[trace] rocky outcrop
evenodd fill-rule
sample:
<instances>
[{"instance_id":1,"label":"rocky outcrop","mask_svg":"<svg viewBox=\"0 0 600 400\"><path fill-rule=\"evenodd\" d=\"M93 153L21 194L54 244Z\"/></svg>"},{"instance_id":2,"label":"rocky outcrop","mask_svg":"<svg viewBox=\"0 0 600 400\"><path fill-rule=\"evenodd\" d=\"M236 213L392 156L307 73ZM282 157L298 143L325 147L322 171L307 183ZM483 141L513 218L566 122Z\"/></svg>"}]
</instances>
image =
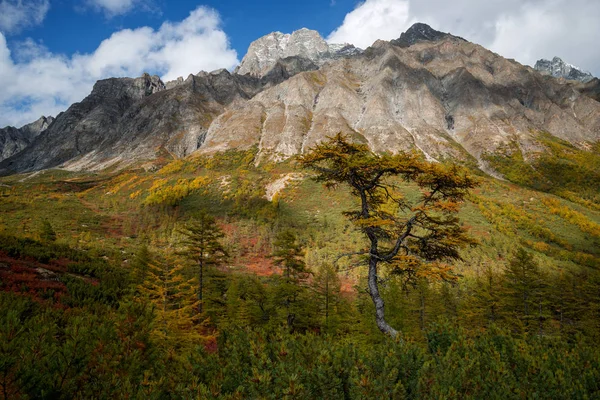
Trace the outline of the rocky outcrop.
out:
<instances>
[{"instance_id":1,"label":"rocky outcrop","mask_svg":"<svg viewBox=\"0 0 600 400\"><path fill-rule=\"evenodd\" d=\"M28 124L24 126L19 129L20 131L30 142L41 133L47 129L54 120L54 118L50 116L47 117L43 116L36 121L32 123Z\"/></svg>"},{"instance_id":2,"label":"rocky outcrop","mask_svg":"<svg viewBox=\"0 0 600 400\"><path fill-rule=\"evenodd\" d=\"M120 120L131 105L149 96L165 89L164 85L158 77L145 74L139 78L114 78L98 81L94 86L91 94L79 103L73 104L67 111L60 113L49 127L32 141L31 145L22 151L17 158L13 157L3 161L0 165L0 169L5 169L17 171L27 171L59 166L76 158L97 150L103 142L109 141L118 136L116 128Z\"/></svg>"},{"instance_id":3,"label":"rocky outcrop","mask_svg":"<svg viewBox=\"0 0 600 400\"><path fill-rule=\"evenodd\" d=\"M321 66L326 62L336 59L361 54L361 50L349 44L328 44L316 31L303 28L290 34L284 34L280 32L273 32L252 42L240 65L236 68L235 72L242 75L248 74L259 77L266 75L280 60L291 57L303 59L317 66Z\"/></svg>"},{"instance_id":4,"label":"rocky outcrop","mask_svg":"<svg viewBox=\"0 0 600 400\"><path fill-rule=\"evenodd\" d=\"M570 64L566 63L558 57L554 57L551 61L544 59L538 60L535 65L534 69L545 75L550 75L557 78L563 78L569 80L573 80L585 83L587 83L595 78L588 72L583 71L579 68Z\"/></svg>"},{"instance_id":5,"label":"rocky outcrop","mask_svg":"<svg viewBox=\"0 0 600 400\"><path fill-rule=\"evenodd\" d=\"M183 157L198 149L202 144L212 121L225 111L225 106L243 103L265 88L278 84L302 70L317 67L305 64L305 60L291 57L278 62L267 75L261 78L232 74L223 69L211 72L201 72L171 84L169 89L158 77L145 74L139 78L113 78L97 82L91 94L81 102L73 104L67 111L58 115L53 124L18 156L3 161L0 166L4 173L29 171L57 167L75 170L94 170L116 165L123 167L142 160L147 160L170 154L175 157Z\"/></svg>"},{"instance_id":6,"label":"rocky outcrop","mask_svg":"<svg viewBox=\"0 0 600 400\"><path fill-rule=\"evenodd\" d=\"M42 116L41 118L34 122L26 125L18 129L13 127L7 127L0 129L0 161L10 157L18 153L27 147L39 134L47 129L54 119L51 117Z\"/></svg>"},{"instance_id":7,"label":"rocky outcrop","mask_svg":"<svg viewBox=\"0 0 600 400\"><path fill-rule=\"evenodd\" d=\"M18 153L28 146L30 142L26 139L18 129L14 127L9 126L4 128L0 129L0 160L3 160L12 156Z\"/></svg>"},{"instance_id":8,"label":"rocky outcrop","mask_svg":"<svg viewBox=\"0 0 600 400\"><path fill-rule=\"evenodd\" d=\"M336 48L337 52L350 51L346 55L326 62L313 54L326 54L324 48L314 43L294 44L296 55L276 58L262 64L257 59L252 73L239 74L221 70L189 76L164 85L157 77L124 78L99 81L90 95L64 112L24 150L0 163L4 173L30 171L53 167L93 170L116 165L120 167L164 156L183 157L196 151L210 154L223 150L259 147L258 160L281 160L306 151L326 137L342 132L380 152L395 152L417 148L430 160L453 158L477 162L485 170L484 155L508 142L517 143L526 156L545 149L537 140L537 132L544 131L582 148L600 139L600 103L592 98L597 86L552 78L455 36L438 32L421 24L411 28L394 42L379 41L360 54L353 54L352 48ZM285 39L274 34L271 43L281 43ZM313 42L315 35L305 31L306 41Z\"/></svg>"},{"instance_id":9,"label":"rocky outcrop","mask_svg":"<svg viewBox=\"0 0 600 400\"><path fill-rule=\"evenodd\" d=\"M436 41L447 38L453 38L465 40L455 36L435 30L426 24L420 23L415 23L405 32L401 34L400 38L390 41L393 45L405 48L409 47L419 42L428 41Z\"/></svg>"},{"instance_id":10,"label":"rocky outcrop","mask_svg":"<svg viewBox=\"0 0 600 400\"><path fill-rule=\"evenodd\" d=\"M576 85L576 89L581 93L599 102L600 102L600 79L594 78L593 80L583 83Z\"/></svg>"},{"instance_id":11,"label":"rocky outcrop","mask_svg":"<svg viewBox=\"0 0 600 400\"><path fill-rule=\"evenodd\" d=\"M600 139L600 104L557 80L544 77L528 67L504 58L477 45L451 35L434 33L420 25L409 30L402 40L391 42L378 41L361 55L329 63L318 70L300 73L278 85L267 89L240 106L230 107L211 124L200 152L211 152L233 147L259 146L260 157L280 160L305 151L327 136L342 132L368 144L375 151L397 151L417 148L430 159L456 158L477 161L483 166L483 155L515 139L526 154L543 149L536 139L536 132L545 131L579 146Z\"/></svg>"}]
</instances>

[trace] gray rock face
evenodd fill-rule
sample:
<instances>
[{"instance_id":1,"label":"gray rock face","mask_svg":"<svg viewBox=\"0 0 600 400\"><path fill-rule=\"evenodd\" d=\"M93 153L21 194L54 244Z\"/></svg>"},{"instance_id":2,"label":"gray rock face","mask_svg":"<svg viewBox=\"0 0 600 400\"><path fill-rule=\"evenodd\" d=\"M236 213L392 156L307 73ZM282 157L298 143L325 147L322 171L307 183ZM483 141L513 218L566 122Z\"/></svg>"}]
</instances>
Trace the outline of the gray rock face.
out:
<instances>
[{"instance_id":1,"label":"gray rock face","mask_svg":"<svg viewBox=\"0 0 600 400\"><path fill-rule=\"evenodd\" d=\"M114 165L125 166L141 160L149 160L168 153L176 157L183 157L199 148L213 119L224 112L227 105L243 103L265 88L282 82L300 71L317 67L305 60L291 57L279 61L266 76L260 78L232 74L223 69L208 73L204 72L179 80L168 89L158 77L146 75L139 78L114 78L98 81L94 87L92 93L81 102L73 104L67 111L58 115L54 123L18 155L0 162L0 173L23 172L56 167L74 170L95 170Z\"/></svg>"},{"instance_id":2,"label":"gray rock face","mask_svg":"<svg viewBox=\"0 0 600 400\"><path fill-rule=\"evenodd\" d=\"M333 58L338 58L355 56L361 54L363 50L354 46L355 45L344 43L346 44L329 44L330 56Z\"/></svg>"},{"instance_id":3,"label":"gray rock face","mask_svg":"<svg viewBox=\"0 0 600 400\"><path fill-rule=\"evenodd\" d=\"M446 38L453 37L459 39L461 39L452 35L435 30L428 25L423 23L415 23L405 32L401 34L400 38L391 41L392 44L404 48L409 47L419 42L426 41L437 41Z\"/></svg>"},{"instance_id":4,"label":"gray rock face","mask_svg":"<svg viewBox=\"0 0 600 400\"><path fill-rule=\"evenodd\" d=\"M585 83L587 83L595 78L588 72L583 71L579 68L570 64L566 63L558 57L554 57L551 61L544 59L538 60L533 68L543 74L550 75L554 77L578 81Z\"/></svg>"},{"instance_id":5,"label":"gray rock face","mask_svg":"<svg viewBox=\"0 0 600 400\"><path fill-rule=\"evenodd\" d=\"M599 102L600 102L600 79L595 78L590 81L583 83L577 85L576 88L579 92Z\"/></svg>"},{"instance_id":6,"label":"gray rock face","mask_svg":"<svg viewBox=\"0 0 600 400\"><path fill-rule=\"evenodd\" d=\"M363 51L349 44L335 44L329 45L316 31L303 28L290 34L284 34L280 32L273 32L251 43L247 52L240 65L236 68L235 72L242 75L248 74L259 77L266 75L276 64L279 60L291 57L297 57L305 59L318 66L335 59L359 54Z\"/></svg>"},{"instance_id":7,"label":"gray rock face","mask_svg":"<svg viewBox=\"0 0 600 400\"><path fill-rule=\"evenodd\" d=\"M6 169L20 171L28 171L58 166L77 157L95 150L103 142L115 136L115 126L127 109L134 103L152 94L164 90L164 85L158 77L145 74L139 78L113 78L99 81L95 84L91 94L81 102L73 104L67 111L60 113L49 127L33 140L31 144L19 154L18 158L13 157L5 160L0 164L0 169Z\"/></svg>"},{"instance_id":8,"label":"gray rock face","mask_svg":"<svg viewBox=\"0 0 600 400\"><path fill-rule=\"evenodd\" d=\"M19 129L9 126L4 128L0 129L0 160L3 160L12 156L18 153L22 150L29 145L30 141L26 139Z\"/></svg>"},{"instance_id":9,"label":"gray rock face","mask_svg":"<svg viewBox=\"0 0 600 400\"><path fill-rule=\"evenodd\" d=\"M19 129L21 132L30 142L41 133L47 129L54 120L54 118L50 116L48 117L42 116L36 121L32 123L28 124L24 126Z\"/></svg>"},{"instance_id":10,"label":"gray rock face","mask_svg":"<svg viewBox=\"0 0 600 400\"><path fill-rule=\"evenodd\" d=\"M404 35L406 47L379 40L361 55L328 63L317 70L300 73L278 85L268 88L240 106L230 107L211 124L204 143L199 151L208 153L234 147L248 148L255 145L259 147L259 158L280 160L305 151L326 137L341 132L368 144L375 151L397 151L417 148L432 160L451 158L476 160L485 169L483 155L515 139L526 154L545 149L536 140L536 131L546 131L579 147L600 139L600 103L582 95L571 86L544 77L523 65L499 56L480 46L450 35L427 35L425 41L418 35Z\"/></svg>"},{"instance_id":11,"label":"gray rock face","mask_svg":"<svg viewBox=\"0 0 600 400\"><path fill-rule=\"evenodd\" d=\"M244 150L257 145L259 152L258 160L281 160L306 151L326 137L342 132L380 152L394 152L416 148L432 161L450 158L477 161L484 170L483 154L515 140L526 155L545 149L537 140L536 131L545 131L582 148L600 139L600 103L592 98L599 85L552 79L518 63L499 56L480 46L448 34L439 34L417 25L395 42L379 41L358 55L351 49L333 48L353 54L323 63L323 58L310 58L325 47L309 46L313 51L275 59L263 64L256 58L252 73L238 74L220 70L192 75L165 85L157 77L124 78L99 81L90 95L61 114L20 153L0 162L3 173L29 171L53 167L96 170L115 165L120 167L170 154L175 157L183 157L195 151L209 154L233 148ZM281 43L285 38L274 35L269 43ZM305 38L315 38L311 32L305 32Z\"/></svg>"},{"instance_id":12,"label":"gray rock face","mask_svg":"<svg viewBox=\"0 0 600 400\"><path fill-rule=\"evenodd\" d=\"M178 77L176 80L170 81L165 84L166 89L171 89L184 83L184 78L182 77Z\"/></svg>"},{"instance_id":13,"label":"gray rock face","mask_svg":"<svg viewBox=\"0 0 600 400\"><path fill-rule=\"evenodd\" d=\"M0 129L0 161L10 157L18 153L28 146L39 134L47 129L54 119L53 117L47 117L43 116L35 122L26 125L18 129L13 127L7 127Z\"/></svg>"}]
</instances>

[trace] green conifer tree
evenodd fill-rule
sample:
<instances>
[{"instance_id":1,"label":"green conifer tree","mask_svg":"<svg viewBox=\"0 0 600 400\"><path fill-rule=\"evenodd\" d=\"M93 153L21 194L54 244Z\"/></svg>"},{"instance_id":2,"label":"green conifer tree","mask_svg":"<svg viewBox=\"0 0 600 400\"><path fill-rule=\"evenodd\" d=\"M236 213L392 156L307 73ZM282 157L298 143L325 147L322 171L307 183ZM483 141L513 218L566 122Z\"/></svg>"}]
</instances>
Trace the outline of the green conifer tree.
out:
<instances>
[{"instance_id":1,"label":"green conifer tree","mask_svg":"<svg viewBox=\"0 0 600 400\"><path fill-rule=\"evenodd\" d=\"M509 262L504 272L504 307L511 317L511 324L527 332L532 332L535 328L534 320L538 319L540 324L543 317L544 299L543 289L544 285L543 279L538 265L533 259L532 255L523 248L519 248Z\"/></svg>"},{"instance_id":2,"label":"green conifer tree","mask_svg":"<svg viewBox=\"0 0 600 400\"><path fill-rule=\"evenodd\" d=\"M147 244L143 243L138 249L132 261L131 266L131 272L133 276L136 283L141 285L146 279L147 275L149 271L151 260L151 255L149 250Z\"/></svg>"},{"instance_id":3,"label":"green conifer tree","mask_svg":"<svg viewBox=\"0 0 600 400\"><path fill-rule=\"evenodd\" d=\"M139 285L139 293L138 298L142 301L150 301L154 306L156 316L153 336L158 340L175 346L190 345L202 338L199 322L199 317L196 312L199 301L196 296L196 288L195 279L186 275L186 266L172 254L168 254L167 259L163 261L155 259L148 250L148 261L145 267L144 281Z\"/></svg>"},{"instance_id":4,"label":"green conifer tree","mask_svg":"<svg viewBox=\"0 0 600 400\"><path fill-rule=\"evenodd\" d=\"M477 278L474 284L473 297L467 313L471 319L476 325L483 326L500 322L502 315L501 301L502 291L502 276L494 272L491 268L487 268L480 277Z\"/></svg>"},{"instance_id":5,"label":"green conifer tree","mask_svg":"<svg viewBox=\"0 0 600 400\"><path fill-rule=\"evenodd\" d=\"M184 236L183 243L186 248L184 255L194 263L197 271L198 286L197 290L198 304L198 313L201 314L205 311L205 291L210 290L216 290L223 291L224 287L224 276L215 269L224 263L228 257L228 253L221 242L224 234L217 224L215 218L203 212L196 218L191 221L183 227L182 232ZM212 299L219 302L217 293L217 297L213 296Z\"/></svg>"},{"instance_id":6,"label":"green conifer tree","mask_svg":"<svg viewBox=\"0 0 600 400\"><path fill-rule=\"evenodd\" d=\"M340 322L340 307L342 302L341 295L341 282L337 273L331 265L323 264L318 270L314 277L312 287L317 299L319 313L322 319L322 330L325 332L335 332Z\"/></svg>"},{"instance_id":7,"label":"green conifer tree","mask_svg":"<svg viewBox=\"0 0 600 400\"><path fill-rule=\"evenodd\" d=\"M275 265L282 269L282 281L276 296L281 304L286 308L286 319L288 328L294 330L294 322L297 317L299 312L303 313L306 309L298 305L299 298L305 289L304 285L310 274L306 267L304 260L304 253L302 247L298 242L295 233L289 229L281 232L277 235L273 244L275 249L272 255Z\"/></svg>"}]
</instances>

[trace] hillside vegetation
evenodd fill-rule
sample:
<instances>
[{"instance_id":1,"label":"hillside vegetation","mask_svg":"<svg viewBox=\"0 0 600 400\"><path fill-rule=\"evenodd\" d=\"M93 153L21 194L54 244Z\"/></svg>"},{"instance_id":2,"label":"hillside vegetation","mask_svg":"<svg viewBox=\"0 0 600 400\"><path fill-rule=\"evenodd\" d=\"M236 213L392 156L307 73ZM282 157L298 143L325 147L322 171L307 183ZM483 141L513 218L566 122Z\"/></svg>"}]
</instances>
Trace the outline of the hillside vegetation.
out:
<instances>
[{"instance_id":1,"label":"hillside vegetation","mask_svg":"<svg viewBox=\"0 0 600 400\"><path fill-rule=\"evenodd\" d=\"M255 164L257 149L234 151L163 162L153 167L87 174L52 170L29 175L15 175L0 179L0 399L37 398L289 398L461 398L595 398L600 396L600 271L600 215L597 146L586 152L540 134L550 152L526 163L517 145L488 156L488 162L506 176L504 182L473 171L480 183L459 206L460 225L477 243L460 250L460 258L446 274L380 274L380 291L386 305L386 318L401 334L396 340L381 334L375 323L373 305L367 291L365 258L344 256L365 251L369 243L342 213L357 208L358 201L343 184L327 190L294 162ZM189 250L189 223L207 217L224 252L202 266L202 296L199 300L199 258ZM408 200L420 196L417 185L393 178L394 189Z\"/></svg>"}]
</instances>

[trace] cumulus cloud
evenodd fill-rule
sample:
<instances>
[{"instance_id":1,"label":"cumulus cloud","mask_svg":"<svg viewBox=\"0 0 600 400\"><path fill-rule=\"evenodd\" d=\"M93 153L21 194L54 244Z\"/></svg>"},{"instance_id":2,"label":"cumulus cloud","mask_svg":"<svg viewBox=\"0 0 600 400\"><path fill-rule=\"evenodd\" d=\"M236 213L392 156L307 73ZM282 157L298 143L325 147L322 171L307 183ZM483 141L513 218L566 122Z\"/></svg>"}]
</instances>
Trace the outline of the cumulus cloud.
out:
<instances>
[{"instance_id":1,"label":"cumulus cloud","mask_svg":"<svg viewBox=\"0 0 600 400\"><path fill-rule=\"evenodd\" d=\"M88 94L96 80L116 76L140 76L143 72L156 73L166 81L204 70L209 71L221 68L231 69L238 64L237 54L230 46L227 36L221 29L221 22L217 11L200 6L181 22L165 22L157 31L147 26L136 29L126 29L116 32L102 42L93 53L68 56L51 53L43 46L31 40L23 42L9 50L4 35L0 34L0 85L3 89L0 93L0 126L10 125L19 126L32 121L43 115L55 115Z\"/></svg>"},{"instance_id":2,"label":"cumulus cloud","mask_svg":"<svg viewBox=\"0 0 600 400\"><path fill-rule=\"evenodd\" d=\"M520 8L518 13L502 15L495 24L495 36L489 47L500 54L516 59L521 62L532 65L540 58L551 58L556 55L568 62L579 66L600 77L600 48L597 43L600 36L600 25L597 20L600 15L600 2L594 1L572 0L567 3L566 1L549 1L541 3L524 4Z\"/></svg>"},{"instance_id":3,"label":"cumulus cloud","mask_svg":"<svg viewBox=\"0 0 600 400\"><path fill-rule=\"evenodd\" d=\"M342 25L336 29L328 36L327 40L332 43L350 43L363 48L370 46L377 39L389 40L397 38L402 30L410 24L411 19L409 13L409 1L399 0L367 0L359 5L352 11L346 15Z\"/></svg>"},{"instance_id":4,"label":"cumulus cloud","mask_svg":"<svg viewBox=\"0 0 600 400\"><path fill-rule=\"evenodd\" d=\"M331 42L349 42L361 47L369 46L377 39L387 40L398 37L415 22L424 22L439 30L452 33L484 46L506 57L514 58L522 63L532 65L539 59L557 56L600 77L600 53L597 41L600 36L600 25L597 20L600 13L600 0L455 0L450 3L445 0L366 0L358 5L354 10L347 14L341 26L334 30L327 39Z\"/></svg>"},{"instance_id":5,"label":"cumulus cloud","mask_svg":"<svg viewBox=\"0 0 600 400\"><path fill-rule=\"evenodd\" d=\"M17 33L27 27L38 25L42 23L50 7L49 0L0 0L0 32L7 34Z\"/></svg>"},{"instance_id":6,"label":"cumulus cloud","mask_svg":"<svg viewBox=\"0 0 600 400\"><path fill-rule=\"evenodd\" d=\"M154 9L150 0L86 0L85 4L95 10L103 13L110 18L116 16L125 14L135 9L146 11Z\"/></svg>"},{"instance_id":7,"label":"cumulus cloud","mask_svg":"<svg viewBox=\"0 0 600 400\"><path fill-rule=\"evenodd\" d=\"M100 11L103 11L112 16L124 14L132 9L134 5L134 0L88 0L87 3L90 6Z\"/></svg>"}]
</instances>

